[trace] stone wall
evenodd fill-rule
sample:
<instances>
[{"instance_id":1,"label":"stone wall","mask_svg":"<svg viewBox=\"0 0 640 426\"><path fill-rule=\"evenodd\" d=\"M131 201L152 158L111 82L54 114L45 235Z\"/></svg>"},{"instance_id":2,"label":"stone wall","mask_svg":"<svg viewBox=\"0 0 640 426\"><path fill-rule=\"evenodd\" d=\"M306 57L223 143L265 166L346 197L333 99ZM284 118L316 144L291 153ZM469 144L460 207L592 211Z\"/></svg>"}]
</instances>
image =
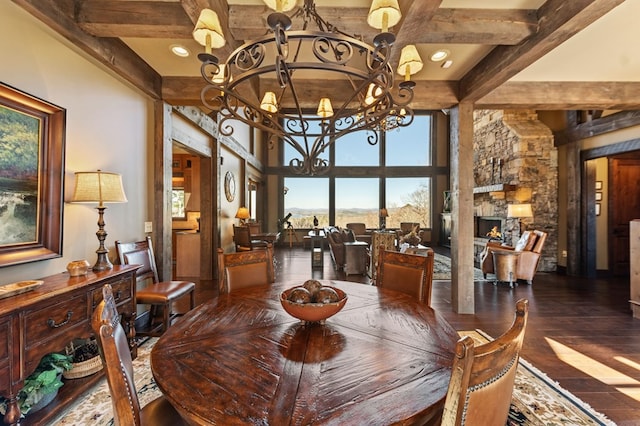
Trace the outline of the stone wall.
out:
<instances>
[{"instance_id":1,"label":"stone wall","mask_svg":"<svg viewBox=\"0 0 640 426\"><path fill-rule=\"evenodd\" d=\"M515 244L520 235L519 222L517 218L507 218L507 204L531 203L534 217L522 219L522 229L538 229L547 232L548 236L538 270L543 271L555 271L557 264L558 202L558 161L552 131L539 120L535 111L516 111L476 110L474 114L474 175L476 187L487 187L491 185L508 185L504 191L477 193L474 197L475 216L506 217L502 240L509 245Z\"/></svg>"}]
</instances>

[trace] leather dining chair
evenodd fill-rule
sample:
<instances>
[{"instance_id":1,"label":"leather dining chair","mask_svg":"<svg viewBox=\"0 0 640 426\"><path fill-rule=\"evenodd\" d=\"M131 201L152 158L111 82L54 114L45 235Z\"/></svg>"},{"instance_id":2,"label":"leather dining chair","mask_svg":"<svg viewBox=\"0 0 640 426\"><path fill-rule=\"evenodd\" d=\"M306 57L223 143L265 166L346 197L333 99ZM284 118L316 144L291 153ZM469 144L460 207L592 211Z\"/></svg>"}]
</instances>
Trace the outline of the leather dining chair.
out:
<instances>
[{"instance_id":1,"label":"leather dining chair","mask_svg":"<svg viewBox=\"0 0 640 426\"><path fill-rule=\"evenodd\" d=\"M153 283L136 291L136 304L151 304L150 321L150 326L135 333L138 335L145 336L159 336L170 327L172 320L182 314L172 312L172 303L184 296L190 294L190 309L195 308L195 283L187 281L167 281L159 282L159 279L151 239L148 235L144 241L124 243L118 240L115 243L117 255L121 264L136 264L141 265L136 274L137 282L145 282L149 280ZM162 310L162 319L160 323L154 324L155 319L160 316L158 309Z\"/></svg>"},{"instance_id":2,"label":"leather dining chair","mask_svg":"<svg viewBox=\"0 0 640 426\"><path fill-rule=\"evenodd\" d=\"M253 286L272 284L275 280L275 275L273 257L273 246L269 243L266 250L259 250L230 253L224 253L223 249L218 249L218 268L219 274L218 278L219 286L219 290L221 294L230 292L242 288Z\"/></svg>"},{"instance_id":3,"label":"leather dining chair","mask_svg":"<svg viewBox=\"0 0 640 426\"><path fill-rule=\"evenodd\" d=\"M380 245L378 253L375 285L381 287L399 291L409 294L413 296L420 301L430 306L434 263L434 253L432 249L424 250L422 254L409 254L386 250L383 245Z\"/></svg>"},{"instance_id":4,"label":"leather dining chair","mask_svg":"<svg viewBox=\"0 0 640 426\"><path fill-rule=\"evenodd\" d=\"M107 284L102 289L103 299L94 311L91 323L100 347L100 352L111 397L115 425L128 426L132 425L149 426L175 426L187 424L163 395L141 408L134 382L132 359L126 334L121 324L111 286Z\"/></svg>"},{"instance_id":5,"label":"leather dining chair","mask_svg":"<svg viewBox=\"0 0 640 426\"><path fill-rule=\"evenodd\" d=\"M233 237L236 248L236 252L246 251L250 251L256 249L266 249L268 242L261 240L256 240L252 238L251 229L250 225L242 225L238 226L234 225L233 228L234 233Z\"/></svg>"},{"instance_id":6,"label":"leather dining chair","mask_svg":"<svg viewBox=\"0 0 640 426\"><path fill-rule=\"evenodd\" d=\"M442 422L442 426L504 426L507 421L518 363L524 337L528 314L528 300L522 299L516 303L516 314L512 325L501 337L476 347L471 337L466 336L459 340L456 346L451 377L445 402Z\"/></svg>"}]
</instances>

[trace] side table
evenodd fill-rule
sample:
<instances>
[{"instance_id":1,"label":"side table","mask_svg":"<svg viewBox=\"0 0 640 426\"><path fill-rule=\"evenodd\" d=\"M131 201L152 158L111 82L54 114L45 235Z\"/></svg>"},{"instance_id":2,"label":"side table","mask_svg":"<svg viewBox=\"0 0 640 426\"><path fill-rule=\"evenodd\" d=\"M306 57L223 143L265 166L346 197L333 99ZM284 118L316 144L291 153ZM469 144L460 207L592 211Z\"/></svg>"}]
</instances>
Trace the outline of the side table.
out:
<instances>
[{"instance_id":1,"label":"side table","mask_svg":"<svg viewBox=\"0 0 640 426\"><path fill-rule=\"evenodd\" d=\"M324 250L324 242L325 236L323 231L316 232L310 230L309 235L311 238L311 266L313 270L317 268L321 269L323 268Z\"/></svg>"},{"instance_id":2,"label":"side table","mask_svg":"<svg viewBox=\"0 0 640 426\"><path fill-rule=\"evenodd\" d=\"M509 282L511 289L517 281L517 268L519 256L522 252L510 250L504 250L493 248L491 250L493 255L494 267L494 272L496 276L496 280L495 285L499 282Z\"/></svg>"},{"instance_id":3,"label":"side table","mask_svg":"<svg viewBox=\"0 0 640 426\"><path fill-rule=\"evenodd\" d=\"M345 250L345 260L344 271L347 276L351 274L358 274L362 275L366 273L366 268L368 259L367 252L369 244L363 241L357 241L353 242L347 242L343 243Z\"/></svg>"}]
</instances>

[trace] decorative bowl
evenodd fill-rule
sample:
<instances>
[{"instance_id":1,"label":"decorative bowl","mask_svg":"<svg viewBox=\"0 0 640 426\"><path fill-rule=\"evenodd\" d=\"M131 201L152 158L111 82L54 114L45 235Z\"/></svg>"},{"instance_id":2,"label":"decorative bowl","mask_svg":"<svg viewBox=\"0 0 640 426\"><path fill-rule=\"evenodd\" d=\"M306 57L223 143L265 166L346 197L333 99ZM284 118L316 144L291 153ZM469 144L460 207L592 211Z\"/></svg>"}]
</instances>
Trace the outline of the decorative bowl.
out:
<instances>
[{"instance_id":1,"label":"decorative bowl","mask_svg":"<svg viewBox=\"0 0 640 426\"><path fill-rule=\"evenodd\" d=\"M280 301L285 311L292 316L306 322L323 322L328 318L339 312L344 306L348 298L345 292L337 288L328 286L323 287L329 287L336 291L339 297L338 302L322 303L298 303L288 300L289 293L297 287L289 288L280 294Z\"/></svg>"},{"instance_id":2,"label":"decorative bowl","mask_svg":"<svg viewBox=\"0 0 640 426\"><path fill-rule=\"evenodd\" d=\"M85 260L76 260L68 263L67 268L68 273L71 277L82 276L87 274L90 267L89 261Z\"/></svg>"}]
</instances>

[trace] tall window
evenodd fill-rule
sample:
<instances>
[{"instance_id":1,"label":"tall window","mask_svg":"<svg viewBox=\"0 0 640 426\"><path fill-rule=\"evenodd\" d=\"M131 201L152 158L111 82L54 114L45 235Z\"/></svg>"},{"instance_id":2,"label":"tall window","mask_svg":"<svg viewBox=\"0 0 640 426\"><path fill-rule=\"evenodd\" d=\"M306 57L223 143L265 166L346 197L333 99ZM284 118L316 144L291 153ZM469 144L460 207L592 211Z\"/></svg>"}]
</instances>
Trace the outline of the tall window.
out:
<instances>
[{"instance_id":1,"label":"tall window","mask_svg":"<svg viewBox=\"0 0 640 426\"><path fill-rule=\"evenodd\" d=\"M339 142L335 144L335 166L378 166L380 162L379 155L380 143L373 146L369 144L368 139L373 132L367 131L358 131L346 135L339 139Z\"/></svg>"},{"instance_id":2,"label":"tall window","mask_svg":"<svg viewBox=\"0 0 640 426\"><path fill-rule=\"evenodd\" d=\"M390 131L386 133L386 151L385 166L426 166L431 165L431 133L432 121L430 115L416 115L411 125L407 127L403 127Z\"/></svg>"},{"instance_id":3,"label":"tall window","mask_svg":"<svg viewBox=\"0 0 640 426\"><path fill-rule=\"evenodd\" d=\"M388 228L399 228L401 222L411 222L420 223L422 228L431 228L431 209L432 205L431 200L431 178L386 178L386 206L389 216L386 220L386 224Z\"/></svg>"},{"instance_id":4,"label":"tall window","mask_svg":"<svg viewBox=\"0 0 640 426\"><path fill-rule=\"evenodd\" d=\"M389 215L386 220L386 228L399 228L400 222L418 222L424 229L432 228L432 209L433 193L432 182L436 172L432 164L433 155L432 130L434 120L430 114L416 115L410 126L379 133L377 145L370 145L367 138L372 135L372 131L359 131L343 136L328 149L321 155L325 159L334 158L333 166L325 177L298 177L292 174L285 177L284 214L293 213L290 221L295 228L312 228L314 215L318 218L319 226L335 225L343 227L349 222L364 222L368 228L379 228L379 209L386 208ZM299 158L294 149L284 143L282 166L288 166L291 158Z\"/></svg>"},{"instance_id":5,"label":"tall window","mask_svg":"<svg viewBox=\"0 0 640 426\"><path fill-rule=\"evenodd\" d=\"M320 178L289 178L284 179L284 185L286 193L284 196L284 214L292 213L289 222L295 228L313 228L313 216L318 218L320 227L329 226L329 178L324 177Z\"/></svg>"},{"instance_id":6,"label":"tall window","mask_svg":"<svg viewBox=\"0 0 640 426\"><path fill-rule=\"evenodd\" d=\"M347 223L357 222L366 224L368 228L374 228L378 227L379 217L379 178L335 178L335 225L345 227Z\"/></svg>"}]
</instances>

